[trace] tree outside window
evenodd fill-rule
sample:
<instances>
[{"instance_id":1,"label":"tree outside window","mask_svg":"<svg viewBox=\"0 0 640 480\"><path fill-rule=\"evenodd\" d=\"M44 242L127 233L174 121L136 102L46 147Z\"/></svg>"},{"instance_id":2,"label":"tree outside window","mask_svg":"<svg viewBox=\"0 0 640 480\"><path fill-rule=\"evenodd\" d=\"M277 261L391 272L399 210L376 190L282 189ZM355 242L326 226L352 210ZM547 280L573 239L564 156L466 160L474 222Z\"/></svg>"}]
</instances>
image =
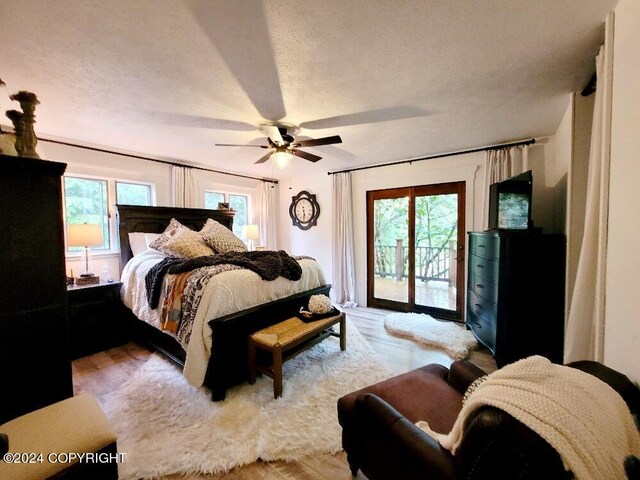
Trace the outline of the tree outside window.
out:
<instances>
[{"instance_id":1,"label":"tree outside window","mask_svg":"<svg viewBox=\"0 0 640 480\"><path fill-rule=\"evenodd\" d=\"M225 202L225 193L205 191L205 209L218 209L218 202Z\"/></svg>"},{"instance_id":2,"label":"tree outside window","mask_svg":"<svg viewBox=\"0 0 640 480\"><path fill-rule=\"evenodd\" d=\"M118 204L147 206L151 205L151 189L150 185L122 182L116 181L116 200Z\"/></svg>"},{"instance_id":3,"label":"tree outside window","mask_svg":"<svg viewBox=\"0 0 640 480\"><path fill-rule=\"evenodd\" d=\"M104 239L104 244L100 247L96 247L95 250L106 250L110 249L109 221L108 214L107 181L103 180L69 177L64 177L66 224L80 224L84 223L101 225ZM68 248L70 252L81 251L80 247Z\"/></svg>"},{"instance_id":4,"label":"tree outside window","mask_svg":"<svg viewBox=\"0 0 640 480\"><path fill-rule=\"evenodd\" d=\"M242 226L247 225L248 223L248 197L245 195L240 195L230 194L229 199L230 207L236 212L234 218L233 226L233 230L236 235L240 237L242 233Z\"/></svg>"}]
</instances>

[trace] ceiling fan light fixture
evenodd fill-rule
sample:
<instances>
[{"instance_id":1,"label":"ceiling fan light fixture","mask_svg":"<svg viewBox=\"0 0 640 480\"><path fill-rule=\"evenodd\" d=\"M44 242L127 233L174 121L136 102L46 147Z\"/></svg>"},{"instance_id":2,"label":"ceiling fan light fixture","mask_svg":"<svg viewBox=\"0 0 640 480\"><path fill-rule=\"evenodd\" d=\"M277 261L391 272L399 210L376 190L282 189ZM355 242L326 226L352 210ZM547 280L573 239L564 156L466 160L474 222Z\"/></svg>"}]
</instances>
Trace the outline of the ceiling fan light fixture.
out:
<instances>
[{"instance_id":1,"label":"ceiling fan light fixture","mask_svg":"<svg viewBox=\"0 0 640 480\"><path fill-rule=\"evenodd\" d=\"M288 168L291 162L293 155L285 151L277 151L271 155L271 158L277 168L284 169Z\"/></svg>"}]
</instances>

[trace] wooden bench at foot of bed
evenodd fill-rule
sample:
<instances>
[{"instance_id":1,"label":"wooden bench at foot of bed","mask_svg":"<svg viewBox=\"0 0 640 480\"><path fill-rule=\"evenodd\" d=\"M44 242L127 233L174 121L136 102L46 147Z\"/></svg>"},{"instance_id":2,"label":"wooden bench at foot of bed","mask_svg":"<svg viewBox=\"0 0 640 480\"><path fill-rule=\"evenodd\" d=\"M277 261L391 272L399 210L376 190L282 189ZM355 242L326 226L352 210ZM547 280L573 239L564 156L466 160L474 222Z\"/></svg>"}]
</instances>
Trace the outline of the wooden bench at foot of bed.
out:
<instances>
[{"instance_id":1,"label":"wooden bench at foot of bed","mask_svg":"<svg viewBox=\"0 0 640 480\"><path fill-rule=\"evenodd\" d=\"M327 284L316 288L209 321L212 331L212 354L209 360L204 385L210 389L213 402L224 400L227 388L249 380L248 341L251 334L294 316L300 311L301 307L307 308L310 296L320 294L329 295L331 285ZM175 339L152 326L138 319L127 309L130 315L132 336L138 341L158 351L170 360L182 368L186 357L185 351Z\"/></svg>"},{"instance_id":2,"label":"wooden bench at foot of bed","mask_svg":"<svg viewBox=\"0 0 640 480\"><path fill-rule=\"evenodd\" d=\"M255 384L257 372L260 371L273 379L274 387L274 399L282 396L282 371L283 363L319 343L330 336L340 337L340 347L343 352L346 348L346 323L344 314L340 313L334 316L311 322L306 323L295 316L284 321L261 330L251 335L249 342L249 354L250 384ZM257 348L269 353L272 361L265 363L259 363L257 357ZM340 323L340 334L334 332L332 326Z\"/></svg>"},{"instance_id":3,"label":"wooden bench at foot of bed","mask_svg":"<svg viewBox=\"0 0 640 480\"><path fill-rule=\"evenodd\" d=\"M212 352L205 379L205 385L211 389L212 401L224 400L226 389L230 386L239 384L249 379L248 348L250 335L269 326L276 324L294 316L300 311L301 307L307 308L310 296L321 294L329 296L330 284L319 287L219 318L209 321L212 331Z\"/></svg>"}]
</instances>

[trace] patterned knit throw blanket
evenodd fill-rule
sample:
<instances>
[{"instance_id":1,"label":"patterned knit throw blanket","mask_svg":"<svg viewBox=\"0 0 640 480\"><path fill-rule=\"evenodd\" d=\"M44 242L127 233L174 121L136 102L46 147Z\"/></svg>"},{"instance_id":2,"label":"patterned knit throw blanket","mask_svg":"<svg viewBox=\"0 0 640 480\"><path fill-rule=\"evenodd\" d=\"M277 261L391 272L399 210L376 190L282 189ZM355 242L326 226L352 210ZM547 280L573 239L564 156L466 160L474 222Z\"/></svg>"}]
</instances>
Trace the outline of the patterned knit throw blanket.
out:
<instances>
[{"instance_id":1,"label":"patterned knit throw blanket","mask_svg":"<svg viewBox=\"0 0 640 480\"><path fill-rule=\"evenodd\" d=\"M591 480L626 479L623 466L625 458L628 454L640 455L640 436L627 405L619 394L604 382L589 374L573 368L554 364L541 356L532 356L502 368L487 376L468 397L450 433L440 434L431 430L425 421L417 421L417 426L434 438L445 448L455 453L461 442L465 420L474 411L484 405L489 405L503 410L533 430L549 443L560 454L566 469L571 470L577 480Z\"/></svg>"},{"instance_id":2,"label":"patterned knit throw blanket","mask_svg":"<svg viewBox=\"0 0 640 480\"><path fill-rule=\"evenodd\" d=\"M280 276L295 281L300 279L302 275L302 269L296 258L311 258L309 257L291 257L284 250L274 251L229 252L186 259L169 257L155 265L146 273L145 282L149 306L154 309L158 306L164 274L178 274L204 267L223 265L233 265L251 270L257 274L264 280L270 281L274 280Z\"/></svg>"}]
</instances>

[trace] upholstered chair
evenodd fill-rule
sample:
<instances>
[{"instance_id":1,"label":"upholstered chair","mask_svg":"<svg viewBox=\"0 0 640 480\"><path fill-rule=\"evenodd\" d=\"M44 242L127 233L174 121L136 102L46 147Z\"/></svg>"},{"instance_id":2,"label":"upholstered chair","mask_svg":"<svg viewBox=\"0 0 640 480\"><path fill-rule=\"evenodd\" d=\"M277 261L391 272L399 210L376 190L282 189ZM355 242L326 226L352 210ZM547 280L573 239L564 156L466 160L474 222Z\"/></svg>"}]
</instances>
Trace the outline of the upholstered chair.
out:
<instances>
[{"instance_id":1,"label":"upholstered chair","mask_svg":"<svg viewBox=\"0 0 640 480\"><path fill-rule=\"evenodd\" d=\"M462 443L454 456L414 424L419 420L426 420L434 430L445 433L451 430L462 407L463 396L469 385L486 372L467 361L455 361L449 369L441 365L428 365L346 395L338 400L338 416L342 429L342 439L351 471L354 477L360 469L371 480L394 479L443 479L540 480L570 479L572 472L566 472L559 456L541 437L511 416L493 407L479 408L466 422ZM632 413L640 413L640 390L625 376L599 363L584 361L569 365L594 375L612 386L624 398Z\"/></svg>"}]
</instances>

